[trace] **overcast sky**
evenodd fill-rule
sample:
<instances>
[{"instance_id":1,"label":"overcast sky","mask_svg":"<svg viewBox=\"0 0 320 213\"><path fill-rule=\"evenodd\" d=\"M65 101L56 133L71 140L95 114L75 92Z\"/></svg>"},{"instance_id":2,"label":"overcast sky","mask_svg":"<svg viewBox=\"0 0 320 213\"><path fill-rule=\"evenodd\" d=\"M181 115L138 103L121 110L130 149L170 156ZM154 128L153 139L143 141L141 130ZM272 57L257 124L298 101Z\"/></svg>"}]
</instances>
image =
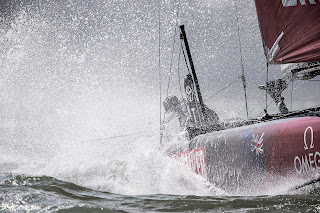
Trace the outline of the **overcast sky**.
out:
<instances>
[{"instance_id":1,"label":"overcast sky","mask_svg":"<svg viewBox=\"0 0 320 213\"><path fill-rule=\"evenodd\" d=\"M2 0L0 4L1 8L0 53L1 66L0 79L0 115L3 134L8 134L4 129L10 126L28 125L37 127L40 135L47 130L57 135L64 131L69 135L78 135L90 138L110 136L124 132L134 132L158 124L159 116L158 38L158 1L142 0L138 1L118 0L67 0L39 0L35 1L19 0ZM178 24L184 24L203 96L205 100L241 75L239 48L235 8L231 1L221 0L181 0ZM266 81L266 72L265 59L253 0L237 1L245 71L248 87L249 114L252 118L263 111L265 104L265 93L256 87ZM166 91L176 18L178 7L178 0L161 0L161 41L162 99L166 96ZM244 97L242 84L239 80L232 86L206 103L219 114L221 118L245 117ZM319 104L320 97L319 93L320 85L316 82L300 82L294 82L293 109L309 107ZM174 55L171 83L169 94L180 96L177 69L180 40L177 33ZM271 66L270 79L282 77L278 66ZM287 105L291 110L291 85L285 93ZM181 78L186 74L186 68L182 60L180 66ZM277 108L271 103L270 108L271 113L277 112Z\"/></svg>"}]
</instances>

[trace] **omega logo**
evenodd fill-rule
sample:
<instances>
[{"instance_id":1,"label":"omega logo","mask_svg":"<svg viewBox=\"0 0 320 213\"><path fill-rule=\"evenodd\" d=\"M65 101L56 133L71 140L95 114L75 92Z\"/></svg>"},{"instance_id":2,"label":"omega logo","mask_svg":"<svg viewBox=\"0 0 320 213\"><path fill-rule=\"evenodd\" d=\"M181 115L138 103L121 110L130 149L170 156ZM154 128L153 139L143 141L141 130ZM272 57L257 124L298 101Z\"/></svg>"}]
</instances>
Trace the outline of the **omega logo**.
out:
<instances>
[{"instance_id":1,"label":"omega logo","mask_svg":"<svg viewBox=\"0 0 320 213\"><path fill-rule=\"evenodd\" d=\"M314 148L314 144L313 137L314 139L313 130L311 126L310 126L308 127L307 127L304 133L304 149L307 150L308 148L308 146L306 140L307 140L306 137L308 131L310 128L311 138L310 149Z\"/></svg>"},{"instance_id":2,"label":"omega logo","mask_svg":"<svg viewBox=\"0 0 320 213\"><path fill-rule=\"evenodd\" d=\"M314 151L310 151L310 152L301 156L296 156L294 159L294 166L297 173L301 175L302 174L308 174L313 172L320 171L320 152L315 150ZM306 150L315 148L314 147L314 133L313 128L310 126L305 129L304 134L304 149ZM310 144L307 140L307 135L310 134Z\"/></svg>"}]
</instances>

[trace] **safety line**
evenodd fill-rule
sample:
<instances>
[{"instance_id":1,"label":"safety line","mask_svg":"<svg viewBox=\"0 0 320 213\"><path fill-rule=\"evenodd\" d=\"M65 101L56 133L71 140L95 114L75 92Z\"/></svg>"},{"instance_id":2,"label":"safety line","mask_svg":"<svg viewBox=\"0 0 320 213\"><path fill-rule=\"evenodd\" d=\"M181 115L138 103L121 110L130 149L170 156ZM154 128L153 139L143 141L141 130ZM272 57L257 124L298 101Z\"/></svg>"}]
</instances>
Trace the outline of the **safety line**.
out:
<instances>
[{"instance_id":1,"label":"safety line","mask_svg":"<svg viewBox=\"0 0 320 213\"><path fill-rule=\"evenodd\" d=\"M217 92L205 100L205 102L206 102L212 98L220 93L230 86L232 85L237 81L243 77L241 76L236 79L231 83L227 85Z\"/></svg>"}]
</instances>

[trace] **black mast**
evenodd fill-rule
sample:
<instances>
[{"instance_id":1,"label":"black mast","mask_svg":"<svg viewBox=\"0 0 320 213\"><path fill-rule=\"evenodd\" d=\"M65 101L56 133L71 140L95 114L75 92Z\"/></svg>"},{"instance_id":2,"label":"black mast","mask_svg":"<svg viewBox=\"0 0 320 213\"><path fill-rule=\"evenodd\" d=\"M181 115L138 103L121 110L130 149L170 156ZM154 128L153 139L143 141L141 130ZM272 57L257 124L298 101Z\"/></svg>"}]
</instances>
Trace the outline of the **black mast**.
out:
<instances>
[{"instance_id":1,"label":"black mast","mask_svg":"<svg viewBox=\"0 0 320 213\"><path fill-rule=\"evenodd\" d=\"M184 27L184 25L181 25L180 28L181 32L181 36L184 42L186 49L190 65L192 72L193 78L195 85L201 108L201 109L204 119L205 123L207 120L207 116L205 111L205 107L203 101L197 77L194 66L191 54L187 39Z\"/></svg>"}]
</instances>

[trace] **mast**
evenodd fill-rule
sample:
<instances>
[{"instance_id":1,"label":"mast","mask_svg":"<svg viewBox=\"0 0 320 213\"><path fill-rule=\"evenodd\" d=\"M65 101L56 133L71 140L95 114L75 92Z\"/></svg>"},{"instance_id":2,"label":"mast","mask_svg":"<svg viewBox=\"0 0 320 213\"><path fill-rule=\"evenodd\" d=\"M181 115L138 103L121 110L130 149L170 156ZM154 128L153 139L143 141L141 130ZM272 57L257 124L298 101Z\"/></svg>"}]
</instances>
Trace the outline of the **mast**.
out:
<instances>
[{"instance_id":1,"label":"mast","mask_svg":"<svg viewBox=\"0 0 320 213\"><path fill-rule=\"evenodd\" d=\"M181 32L181 36L184 42L188 57L192 73L194 83L196 88L197 94L201 108L201 111L203 115L205 123L207 120L207 116L205 110L205 108L202 97L199 84L197 78L197 77L194 66L190 50L184 27L184 25L181 25L180 28Z\"/></svg>"}]
</instances>

